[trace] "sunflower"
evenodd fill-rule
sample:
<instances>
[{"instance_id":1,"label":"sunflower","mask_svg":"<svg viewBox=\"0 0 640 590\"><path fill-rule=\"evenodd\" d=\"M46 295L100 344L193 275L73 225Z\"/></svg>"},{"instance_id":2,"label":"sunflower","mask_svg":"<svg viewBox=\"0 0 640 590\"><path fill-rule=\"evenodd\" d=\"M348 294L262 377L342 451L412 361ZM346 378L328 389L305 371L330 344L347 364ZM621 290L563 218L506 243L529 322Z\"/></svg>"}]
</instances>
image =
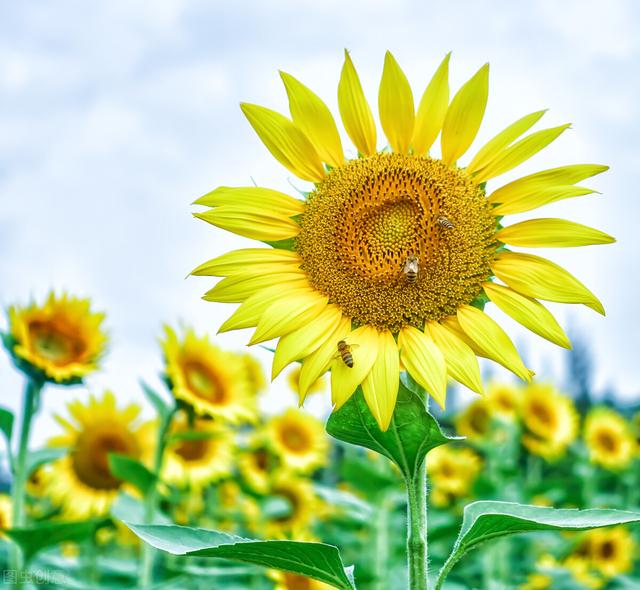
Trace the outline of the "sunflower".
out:
<instances>
[{"instance_id":1,"label":"sunflower","mask_svg":"<svg viewBox=\"0 0 640 590\"><path fill-rule=\"evenodd\" d=\"M559 392L550 384L533 384L526 387L521 404L521 415L524 429L523 438L523 443L530 452L550 460L554 460L564 454L568 446L577 436L579 418L574 405L570 399Z\"/></svg>"},{"instance_id":2,"label":"sunflower","mask_svg":"<svg viewBox=\"0 0 640 590\"><path fill-rule=\"evenodd\" d=\"M43 305L33 303L26 307L13 306L8 309L10 334L5 335L5 342L17 365L40 379L60 383L79 382L86 375L96 370L98 361L105 349L107 338L102 328L104 314L90 311L90 300L77 298L64 293L59 296L51 292Z\"/></svg>"},{"instance_id":3,"label":"sunflower","mask_svg":"<svg viewBox=\"0 0 640 590\"><path fill-rule=\"evenodd\" d=\"M249 440L248 448L240 452L238 458L238 468L242 479L252 491L261 494L266 494L271 484L271 479L275 471L279 466L278 458L273 452L267 442L264 434L258 431L253 434Z\"/></svg>"},{"instance_id":4,"label":"sunflower","mask_svg":"<svg viewBox=\"0 0 640 590\"><path fill-rule=\"evenodd\" d=\"M180 413L172 422L171 435L175 436L175 442L171 443L166 450L163 472L163 479L169 483L181 486L189 485L200 489L210 483L224 478L232 474L235 456L235 444L233 432L227 427L213 420L196 418L190 425L185 413Z\"/></svg>"},{"instance_id":5,"label":"sunflower","mask_svg":"<svg viewBox=\"0 0 640 590\"><path fill-rule=\"evenodd\" d=\"M635 549L635 543L628 530L623 527L615 527L607 529L596 529L586 533L586 542L589 557L594 568L607 578L611 578L621 574L628 573L632 568Z\"/></svg>"},{"instance_id":6,"label":"sunflower","mask_svg":"<svg viewBox=\"0 0 640 590\"><path fill-rule=\"evenodd\" d=\"M603 314L602 304L590 290L560 266L540 256L513 252L508 247L561 247L609 243L614 239L595 229L560 219L540 218L503 226L503 216L525 212L558 200L595 192L576 183L606 170L606 165L578 164L536 172L488 192L485 184L522 163L556 139L570 125L560 125L524 135L546 112L542 110L520 118L490 140L468 162L460 163L479 131L487 102L489 65L484 65L449 101L448 54L425 89L416 111L409 82L391 53L386 54L378 98L380 121L390 147L378 152L375 122L350 56L347 52L338 87L338 104L344 126L359 155L347 161L333 115L318 96L289 74L281 74L289 100L291 119L262 106L243 103L241 109L270 153L298 178L313 183L303 200L263 187L219 187L195 202L212 209L194 214L208 223L272 246L237 250L201 264L192 274L225 277L204 295L204 300L242 304L221 326L222 331L255 326L251 344L279 338L273 362L274 376L292 361L303 360L300 388L303 396L322 373L331 368L332 401L338 409L359 387L383 431L389 426L398 393L400 365L444 407L448 375L479 393L483 388L476 355L489 357L528 382L532 376L506 332L482 309L488 300L535 333L565 348L571 345L563 330L538 299L583 304ZM351 351L354 363L347 365L336 353L340 341ZM440 134L440 156L428 153Z\"/></svg>"},{"instance_id":7,"label":"sunflower","mask_svg":"<svg viewBox=\"0 0 640 590\"><path fill-rule=\"evenodd\" d=\"M322 423L314 417L296 409L290 408L281 415L271 418L265 426L265 434L268 442L273 451L280 459L284 467L296 471L308 473L326 464L329 446L329 442Z\"/></svg>"},{"instance_id":8,"label":"sunflower","mask_svg":"<svg viewBox=\"0 0 640 590\"><path fill-rule=\"evenodd\" d=\"M427 456L427 472L433 486L432 493L432 500L436 506L445 506L451 503L454 499L466 496L470 493L471 488L482 467L482 462L479 456L469 448L454 448L447 446L442 446L431 450Z\"/></svg>"},{"instance_id":9,"label":"sunflower","mask_svg":"<svg viewBox=\"0 0 640 590\"><path fill-rule=\"evenodd\" d=\"M590 458L592 462L608 469L616 470L627 468L634 458L636 453L636 442L628 424L623 417L612 409L602 407L592 410L586 418L584 430L584 439L590 454Z\"/></svg>"},{"instance_id":10,"label":"sunflower","mask_svg":"<svg viewBox=\"0 0 640 590\"><path fill-rule=\"evenodd\" d=\"M151 440L149 425L140 425L137 419L141 408L134 404L121 409L117 407L114 395L107 391L100 400L92 395L86 405L79 401L70 402L67 406L71 419L56 416L57 422L64 428L64 433L51 439L50 446L68 448L69 454L53 462L42 474L42 488L45 495L51 498L54 503L60 505L64 516L73 519L83 519L106 514L124 482L112 475L109 466L109 453L116 453L139 459L148 457Z\"/></svg>"},{"instance_id":11,"label":"sunflower","mask_svg":"<svg viewBox=\"0 0 640 590\"><path fill-rule=\"evenodd\" d=\"M12 525L12 520L13 516L12 505L11 500L9 496L4 494L0 494L0 538L2 538L2 531L9 529Z\"/></svg>"},{"instance_id":12,"label":"sunflower","mask_svg":"<svg viewBox=\"0 0 640 590\"><path fill-rule=\"evenodd\" d=\"M181 342L174 330L165 326L165 339L162 343L166 365L166 374L175 397L193 408L198 415L222 419L233 424L254 422L256 418L256 372L251 373L245 355L224 351L212 344L207 336L199 337L190 329L186 331Z\"/></svg>"},{"instance_id":13,"label":"sunflower","mask_svg":"<svg viewBox=\"0 0 640 590\"><path fill-rule=\"evenodd\" d=\"M492 415L504 420L510 421L517 417L519 408L519 392L517 388L511 385L500 383L490 383L487 389L486 399L489 410Z\"/></svg>"},{"instance_id":14,"label":"sunflower","mask_svg":"<svg viewBox=\"0 0 640 590\"><path fill-rule=\"evenodd\" d=\"M322 582L293 573L276 570L269 570L267 574L270 579L275 583L273 590L334 590L335 587Z\"/></svg>"},{"instance_id":15,"label":"sunflower","mask_svg":"<svg viewBox=\"0 0 640 590\"><path fill-rule=\"evenodd\" d=\"M486 398L478 398L469 404L458 414L454 420L455 426L458 434L472 440L478 441L484 439L489 433L491 422L491 413Z\"/></svg>"},{"instance_id":16,"label":"sunflower","mask_svg":"<svg viewBox=\"0 0 640 590\"><path fill-rule=\"evenodd\" d=\"M322 508L319 498L315 494L312 483L310 480L281 471L275 476L268 497L284 501L287 511L275 515L263 514L260 523L260 527L266 538L292 538L299 539L303 537L308 538L311 525L318 515Z\"/></svg>"}]
</instances>

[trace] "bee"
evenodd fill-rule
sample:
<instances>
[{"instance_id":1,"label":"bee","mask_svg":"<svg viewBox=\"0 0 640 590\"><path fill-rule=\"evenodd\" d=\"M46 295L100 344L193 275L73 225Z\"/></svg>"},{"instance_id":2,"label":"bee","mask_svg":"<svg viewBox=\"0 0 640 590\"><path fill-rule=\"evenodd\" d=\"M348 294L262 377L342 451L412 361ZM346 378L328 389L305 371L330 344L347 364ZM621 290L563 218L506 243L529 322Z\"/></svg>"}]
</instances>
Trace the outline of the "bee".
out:
<instances>
[{"instance_id":1,"label":"bee","mask_svg":"<svg viewBox=\"0 0 640 590\"><path fill-rule=\"evenodd\" d=\"M353 357L351 351L351 346L347 344L345 340L340 340L337 344L338 353L336 357L340 356L346 367L353 368L354 362Z\"/></svg>"},{"instance_id":2,"label":"bee","mask_svg":"<svg viewBox=\"0 0 640 590\"><path fill-rule=\"evenodd\" d=\"M403 267L403 272L405 276L408 283L413 284L417 281L419 269L418 258L412 254L407 257Z\"/></svg>"},{"instance_id":3,"label":"bee","mask_svg":"<svg viewBox=\"0 0 640 590\"><path fill-rule=\"evenodd\" d=\"M450 219L443 215L440 215L437 219L436 224L440 227L449 230L453 229L454 225L454 224Z\"/></svg>"}]
</instances>

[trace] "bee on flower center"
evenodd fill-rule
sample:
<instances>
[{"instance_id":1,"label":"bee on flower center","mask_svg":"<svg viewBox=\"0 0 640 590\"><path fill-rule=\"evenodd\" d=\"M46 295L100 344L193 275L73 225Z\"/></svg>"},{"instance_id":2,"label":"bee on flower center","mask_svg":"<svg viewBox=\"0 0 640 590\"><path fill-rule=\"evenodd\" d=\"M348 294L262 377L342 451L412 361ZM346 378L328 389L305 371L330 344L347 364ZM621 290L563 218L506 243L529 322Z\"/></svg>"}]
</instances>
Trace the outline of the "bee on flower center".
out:
<instances>
[{"instance_id":1,"label":"bee on flower center","mask_svg":"<svg viewBox=\"0 0 640 590\"><path fill-rule=\"evenodd\" d=\"M436 223L438 227L448 230L450 230L454 228L454 223L447 217L443 215L440 215L437 219Z\"/></svg>"},{"instance_id":2,"label":"bee on flower center","mask_svg":"<svg viewBox=\"0 0 640 590\"><path fill-rule=\"evenodd\" d=\"M403 272L405 276L408 283L413 284L417 281L419 270L418 258L413 254L408 256L403 267Z\"/></svg>"}]
</instances>

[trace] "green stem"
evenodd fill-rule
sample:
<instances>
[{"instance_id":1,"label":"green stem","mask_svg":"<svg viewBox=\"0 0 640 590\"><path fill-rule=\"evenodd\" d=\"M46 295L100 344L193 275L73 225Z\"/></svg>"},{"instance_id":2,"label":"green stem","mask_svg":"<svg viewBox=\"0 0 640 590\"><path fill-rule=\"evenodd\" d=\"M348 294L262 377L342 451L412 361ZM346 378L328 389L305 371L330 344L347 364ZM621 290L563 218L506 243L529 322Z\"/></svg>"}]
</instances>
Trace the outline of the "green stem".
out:
<instances>
[{"instance_id":1,"label":"green stem","mask_svg":"<svg viewBox=\"0 0 640 590\"><path fill-rule=\"evenodd\" d=\"M167 434L171 424L174 412L171 412L161 418L158 430L156 445L153 464L153 473L156 477L156 481L145 498L144 507L144 524L151 524L157 508L158 498L158 482L162 468L163 458L167 440ZM147 589L152 585L153 579L153 570L155 554L155 549L150 545L144 542L142 551L143 552L140 569L140 589Z\"/></svg>"},{"instance_id":2,"label":"green stem","mask_svg":"<svg viewBox=\"0 0 640 590\"><path fill-rule=\"evenodd\" d=\"M378 513L375 522L375 552L374 557L376 582L374 586L376 590L386 590L388 586L389 538L389 514L390 510L388 494L383 492L378 507Z\"/></svg>"},{"instance_id":3,"label":"green stem","mask_svg":"<svg viewBox=\"0 0 640 590\"><path fill-rule=\"evenodd\" d=\"M24 527L26 521L25 508L25 489L27 480L26 463L28 452L28 446L32 420L35 413L38 397L42 387L42 383L29 378L26 384L23 399L22 419L20 427L20 435L18 449L13 461L12 506L13 513L12 522L12 528ZM23 556L19 547L14 544L11 557L11 567L16 579L15 588L23 588L23 571L25 566Z\"/></svg>"},{"instance_id":4,"label":"green stem","mask_svg":"<svg viewBox=\"0 0 640 590\"><path fill-rule=\"evenodd\" d=\"M427 507L426 464L424 460L413 478L406 480L407 492L408 517L407 546L409 577L409 590L427 590L428 553L427 538Z\"/></svg>"}]
</instances>

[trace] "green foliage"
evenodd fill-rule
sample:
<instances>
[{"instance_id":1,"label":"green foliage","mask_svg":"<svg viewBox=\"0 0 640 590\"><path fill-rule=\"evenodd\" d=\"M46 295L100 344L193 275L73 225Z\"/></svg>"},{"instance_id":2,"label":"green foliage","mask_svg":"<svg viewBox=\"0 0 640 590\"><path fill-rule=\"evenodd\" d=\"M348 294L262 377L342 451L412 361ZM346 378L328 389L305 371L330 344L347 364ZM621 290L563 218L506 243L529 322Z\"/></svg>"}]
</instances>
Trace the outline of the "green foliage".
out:
<instances>
[{"instance_id":1,"label":"green foliage","mask_svg":"<svg viewBox=\"0 0 640 590\"><path fill-rule=\"evenodd\" d=\"M8 409L0 406L0 430L3 434L6 439L8 449L10 450L12 435L13 426L14 420L14 416L12 412Z\"/></svg>"},{"instance_id":2,"label":"green foliage","mask_svg":"<svg viewBox=\"0 0 640 590\"><path fill-rule=\"evenodd\" d=\"M158 549L176 555L225 558L235 561L288 571L330 584L341 590L353 590L355 586L350 570L345 568L337 548L333 546L320 543L309 543L293 541L264 541L248 539L216 531L179 526L141 525L126 523L129 528L144 541Z\"/></svg>"},{"instance_id":3,"label":"green foliage","mask_svg":"<svg viewBox=\"0 0 640 590\"><path fill-rule=\"evenodd\" d=\"M136 459L127 456L109 453L109 467L113 476L119 479L130 483L140 490L144 494L148 493L152 490L157 478L152 472Z\"/></svg>"},{"instance_id":4,"label":"green foliage","mask_svg":"<svg viewBox=\"0 0 640 590\"><path fill-rule=\"evenodd\" d=\"M405 478L413 478L422 464L426 455L430 450L455 439L444 435L435 418L425 409L425 401L401 381L396 408L389 428L385 433L380 430L375 419L369 410L360 388L339 411L333 413L327 423L327 432L339 440L370 449L387 457L398 466Z\"/></svg>"},{"instance_id":5,"label":"green foliage","mask_svg":"<svg viewBox=\"0 0 640 590\"><path fill-rule=\"evenodd\" d=\"M591 509L584 510L560 509L492 501L482 501L472 503L465 507L462 527L450 555L440 573L436 585L436 590L440 589L446 577L453 567L466 553L483 543L498 538L521 533L544 531L580 531L603 527L640 522L640 513L613 510Z\"/></svg>"},{"instance_id":6,"label":"green foliage","mask_svg":"<svg viewBox=\"0 0 640 590\"><path fill-rule=\"evenodd\" d=\"M154 408L161 419L167 419L174 410L174 405L166 401L152 388L143 381L139 382L147 399Z\"/></svg>"}]
</instances>

